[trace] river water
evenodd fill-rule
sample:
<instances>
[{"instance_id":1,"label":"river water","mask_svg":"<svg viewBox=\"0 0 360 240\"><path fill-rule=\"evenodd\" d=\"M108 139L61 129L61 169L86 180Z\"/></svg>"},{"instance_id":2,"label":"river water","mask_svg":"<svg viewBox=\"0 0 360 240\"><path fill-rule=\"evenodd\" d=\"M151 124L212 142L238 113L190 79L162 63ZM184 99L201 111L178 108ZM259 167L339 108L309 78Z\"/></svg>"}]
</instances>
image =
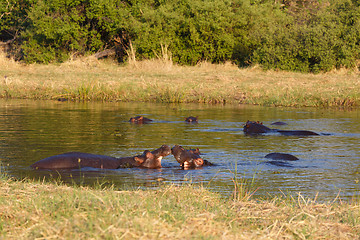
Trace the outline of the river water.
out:
<instances>
[{"instance_id":1,"label":"river water","mask_svg":"<svg viewBox=\"0 0 360 240\"><path fill-rule=\"evenodd\" d=\"M301 195L307 197L328 200L334 199L338 195L344 199L360 196L360 110L267 107L243 105L164 104L150 103L83 103L48 101L0 100L0 158L3 168L9 175L19 179L26 178L44 179L52 181L57 180L77 184L109 183L120 189L155 188L164 183L182 184L187 183L200 184L225 195L231 194L234 189L234 181L244 181L249 185L252 181L257 189L253 196L263 197L281 194ZM32 170L29 165L44 158L65 152L76 151L120 157L139 155L146 149L154 150L164 144L171 146L176 144L192 148L199 147L203 158L216 165L192 170L182 170L171 154L162 160L163 168L154 170L137 168L106 170L88 169L64 171ZM269 127L287 130L309 130L323 134L319 136L298 137L269 134L254 136L248 136L243 133L242 126L248 120L260 121ZM300 160L283 164L272 164L263 156L272 152L283 152L295 155ZM142 115L154 120L151 124L137 125L128 122L130 117ZM190 116L199 116L199 124L189 124L184 122L184 118ZM282 121L288 124L284 126L269 126L273 121Z\"/></svg>"}]
</instances>

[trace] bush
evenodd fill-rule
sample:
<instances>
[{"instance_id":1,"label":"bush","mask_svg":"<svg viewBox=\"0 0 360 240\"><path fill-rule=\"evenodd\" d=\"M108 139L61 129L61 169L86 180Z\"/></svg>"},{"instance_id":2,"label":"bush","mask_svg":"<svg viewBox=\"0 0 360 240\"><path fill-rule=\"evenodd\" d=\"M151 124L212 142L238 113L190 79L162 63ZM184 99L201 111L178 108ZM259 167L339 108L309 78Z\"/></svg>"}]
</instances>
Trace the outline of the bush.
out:
<instances>
[{"instance_id":1,"label":"bush","mask_svg":"<svg viewBox=\"0 0 360 240\"><path fill-rule=\"evenodd\" d=\"M27 28L29 23L27 17L27 12L32 4L36 1L34 0L6 0L0 1L0 40L5 41L10 40L15 38Z\"/></svg>"},{"instance_id":2,"label":"bush","mask_svg":"<svg viewBox=\"0 0 360 240\"><path fill-rule=\"evenodd\" d=\"M287 12L288 21L282 22L277 19L276 27L270 28L262 29L257 47L252 53L252 62L257 63L267 69L277 69L293 71L312 72L328 71L334 68L346 67L351 68L356 66L356 59L359 59L359 47L360 41L359 34L360 28L359 7L356 8L351 1L345 0L339 0L329 6L325 5L315 8L312 6L311 11L304 15L304 11L294 12Z\"/></svg>"},{"instance_id":3,"label":"bush","mask_svg":"<svg viewBox=\"0 0 360 240\"><path fill-rule=\"evenodd\" d=\"M24 60L27 62L38 62L45 63L64 60L71 54L79 54L83 55L93 53L112 43L112 38L122 18L122 9L123 3L120 1L94 0L76 0L72 1L52 0L46 1L37 1L29 10L30 27L22 34L24 41L21 47L24 51Z\"/></svg>"},{"instance_id":4,"label":"bush","mask_svg":"<svg viewBox=\"0 0 360 240\"><path fill-rule=\"evenodd\" d=\"M63 61L72 55L89 55L107 49L115 49L119 62L124 62L129 54L130 42L136 50L132 52L139 60L160 57L170 57L161 54L169 54L175 63L193 65L203 61L217 63L231 60L240 66L259 64L266 69L276 69L307 72L320 72L342 67L353 68L360 57L360 9L359 2L355 0L330 0L326 1L306 0L287 0L279 1L263 0L142 0L76 0L72 1L54 0L8 0L0 3L0 37L3 41L13 39L13 53L21 53L21 58L28 63L36 62L45 63Z\"/></svg>"},{"instance_id":5,"label":"bush","mask_svg":"<svg viewBox=\"0 0 360 240\"><path fill-rule=\"evenodd\" d=\"M168 46L168 50L172 53L172 58L176 63L193 65L201 61L219 62L223 62L230 59L235 42L232 31L234 23L234 14L231 7L231 1L213 0L214 1L191 0L173 0L155 4L150 4L146 5L142 4L133 5L131 11L133 18L132 26L127 28L133 37L133 42L136 47L139 59L148 58L154 58L161 50L161 46Z\"/></svg>"}]
</instances>

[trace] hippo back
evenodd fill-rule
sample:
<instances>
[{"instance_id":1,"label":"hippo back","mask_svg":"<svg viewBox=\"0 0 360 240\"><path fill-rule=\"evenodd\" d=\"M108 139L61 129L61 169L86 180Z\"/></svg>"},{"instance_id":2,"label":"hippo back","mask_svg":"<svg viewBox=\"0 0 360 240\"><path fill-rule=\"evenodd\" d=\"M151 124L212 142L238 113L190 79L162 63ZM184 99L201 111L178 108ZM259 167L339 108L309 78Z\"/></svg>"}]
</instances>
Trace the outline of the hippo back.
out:
<instances>
[{"instance_id":1,"label":"hippo back","mask_svg":"<svg viewBox=\"0 0 360 240\"><path fill-rule=\"evenodd\" d=\"M114 169L120 167L117 159L113 157L108 156L77 152L69 152L58 155L52 156L41 160L31 165L32 168L37 169L78 169L84 167L88 167L108 169Z\"/></svg>"},{"instance_id":2,"label":"hippo back","mask_svg":"<svg viewBox=\"0 0 360 240\"><path fill-rule=\"evenodd\" d=\"M265 156L265 158L276 160L281 160L294 161L299 160L298 158L290 154L284 153L280 153L276 152L274 153L270 153Z\"/></svg>"},{"instance_id":3,"label":"hippo back","mask_svg":"<svg viewBox=\"0 0 360 240\"><path fill-rule=\"evenodd\" d=\"M276 131L283 135L290 136L315 136L320 134L311 131L305 130L278 130Z\"/></svg>"}]
</instances>

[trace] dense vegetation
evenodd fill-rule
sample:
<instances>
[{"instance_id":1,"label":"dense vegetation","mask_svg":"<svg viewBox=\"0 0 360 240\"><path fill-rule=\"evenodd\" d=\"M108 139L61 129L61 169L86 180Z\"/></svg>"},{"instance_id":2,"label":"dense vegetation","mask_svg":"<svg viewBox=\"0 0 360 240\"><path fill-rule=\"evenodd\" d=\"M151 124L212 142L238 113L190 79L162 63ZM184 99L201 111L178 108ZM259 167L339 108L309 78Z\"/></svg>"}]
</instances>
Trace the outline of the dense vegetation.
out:
<instances>
[{"instance_id":1,"label":"dense vegetation","mask_svg":"<svg viewBox=\"0 0 360 240\"><path fill-rule=\"evenodd\" d=\"M319 72L343 67L350 68L359 67L360 51L360 0L201 0L30 0L6 0L0 2L0 40L6 43L8 53L17 59L30 63L36 62L40 63L61 62L76 55L89 55L102 52L106 56L113 52L119 62L126 61L128 57L138 59L165 58L179 64L193 65L202 61L208 61L214 63L232 61L241 66L259 64L264 68L308 72ZM104 52L107 49L112 51Z\"/></svg>"}]
</instances>

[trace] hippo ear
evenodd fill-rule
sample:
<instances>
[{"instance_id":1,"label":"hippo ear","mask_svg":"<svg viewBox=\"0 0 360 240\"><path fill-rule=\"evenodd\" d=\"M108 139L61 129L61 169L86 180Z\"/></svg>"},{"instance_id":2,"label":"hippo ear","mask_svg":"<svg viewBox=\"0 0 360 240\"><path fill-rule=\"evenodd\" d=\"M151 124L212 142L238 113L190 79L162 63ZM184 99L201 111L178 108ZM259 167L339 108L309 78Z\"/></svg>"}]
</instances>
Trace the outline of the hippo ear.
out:
<instances>
[{"instance_id":1,"label":"hippo ear","mask_svg":"<svg viewBox=\"0 0 360 240\"><path fill-rule=\"evenodd\" d=\"M194 164L195 162L196 167L200 167L203 166L204 162L205 161L201 158L196 158L198 159L194 159Z\"/></svg>"}]
</instances>

